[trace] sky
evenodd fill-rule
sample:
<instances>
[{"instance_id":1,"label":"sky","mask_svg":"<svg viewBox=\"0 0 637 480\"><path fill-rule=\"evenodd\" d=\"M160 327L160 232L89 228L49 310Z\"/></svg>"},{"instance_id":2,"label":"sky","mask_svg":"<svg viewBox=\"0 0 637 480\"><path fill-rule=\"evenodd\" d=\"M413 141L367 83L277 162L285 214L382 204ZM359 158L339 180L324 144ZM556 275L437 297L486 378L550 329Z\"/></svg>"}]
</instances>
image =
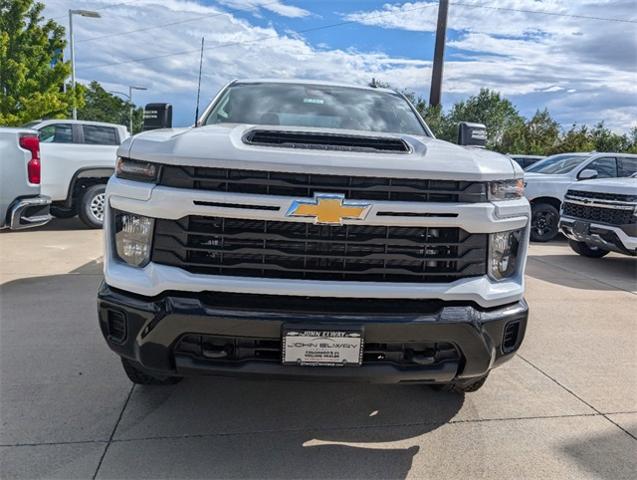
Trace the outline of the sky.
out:
<instances>
[{"instance_id":1,"label":"sky","mask_svg":"<svg viewBox=\"0 0 637 480\"><path fill-rule=\"evenodd\" d=\"M200 102L202 110L227 81L244 78L305 78L367 85L372 77L429 98L438 0L389 3L369 0L45 0L44 15L68 26L68 8L98 10L101 19L74 16L76 69L78 82L99 81L107 90L128 92L128 85L141 85L149 90L134 92L134 102L140 105L152 102L172 103L176 127L194 123L201 40L205 38ZM637 0L576 1L572 0L460 0L450 2L442 95L443 107L447 109L455 102L475 94L484 87L496 90L511 100L523 116L529 117L544 107L567 129L572 123L593 125L602 120L611 129L622 133L637 125Z\"/></svg>"}]
</instances>

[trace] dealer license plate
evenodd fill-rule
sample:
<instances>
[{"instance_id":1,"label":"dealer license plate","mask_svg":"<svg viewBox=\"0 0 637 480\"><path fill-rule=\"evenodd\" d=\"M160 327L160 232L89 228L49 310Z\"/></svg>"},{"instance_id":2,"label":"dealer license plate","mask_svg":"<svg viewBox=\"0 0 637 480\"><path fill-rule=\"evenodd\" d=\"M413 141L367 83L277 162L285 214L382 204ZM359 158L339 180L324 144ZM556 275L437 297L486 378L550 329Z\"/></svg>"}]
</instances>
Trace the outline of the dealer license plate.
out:
<instances>
[{"instance_id":1,"label":"dealer license plate","mask_svg":"<svg viewBox=\"0 0 637 480\"><path fill-rule=\"evenodd\" d=\"M345 366L360 365L362 360L362 332L351 330L346 331L302 329L288 329L283 331L283 363L288 365L319 366Z\"/></svg>"}]
</instances>

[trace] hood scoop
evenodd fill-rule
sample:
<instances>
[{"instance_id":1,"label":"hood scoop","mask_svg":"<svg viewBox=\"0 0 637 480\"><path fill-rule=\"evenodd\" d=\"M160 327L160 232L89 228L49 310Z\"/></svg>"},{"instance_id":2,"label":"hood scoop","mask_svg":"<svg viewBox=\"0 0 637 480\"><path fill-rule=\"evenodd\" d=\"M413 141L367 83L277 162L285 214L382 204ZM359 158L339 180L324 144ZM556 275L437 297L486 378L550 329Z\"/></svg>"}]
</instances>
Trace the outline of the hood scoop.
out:
<instances>
[{"instance_id":1,"label":"hood scoop","mask_svg":"<svg viewBox=\"0 0 637 480\"><path fill-rule=\"evenodd\" d=\"M324 133L293 131L255 129L248 132L243 138L243 142L249 145L304 149L327 150L381 153L409 153L411 150L408 144L401 138Z\"/></svg>"}]
</instances>

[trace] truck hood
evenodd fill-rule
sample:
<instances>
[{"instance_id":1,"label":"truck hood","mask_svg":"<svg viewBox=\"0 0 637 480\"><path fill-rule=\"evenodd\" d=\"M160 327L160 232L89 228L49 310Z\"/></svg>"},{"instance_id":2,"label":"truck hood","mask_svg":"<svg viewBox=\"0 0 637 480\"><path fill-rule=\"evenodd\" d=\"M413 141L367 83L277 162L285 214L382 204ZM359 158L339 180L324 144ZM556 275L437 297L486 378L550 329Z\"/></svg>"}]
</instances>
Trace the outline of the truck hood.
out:
<instances>
[{"instance_id":1,"label":"truck hood","mask_svg":"<svg viewBox=\"0 0 637 480\"><path fill-rule=\"evenodd\" d=\"M478 148L464 147L427 137L317 128L279 127L239 124L223 124L193 128L156 130L142 133L125 141L118 151L118 155L140 160L176 165L327 174L461 180L476 181L509 179L522 176L522 170L509 158L497 153ZM243 138L251 129L261 129L271 131L325 133L329 134L401 138L410 146L411 151L407 153L388 153L324 150L273 146L251 145L244 143Z\"/></svg>"},{"instance_id":2,"label":"truck hood","mask_svg":"<svg viewBox=\"0 0 637 480\"><path fill-rule=\"evenodd\" d=\"M596 179L581 181L571 186L570 189L590 192L613 193L631 195L635 195L637 198L637 178L609 178L607 179Z\"/></svg>"}]
</instances>

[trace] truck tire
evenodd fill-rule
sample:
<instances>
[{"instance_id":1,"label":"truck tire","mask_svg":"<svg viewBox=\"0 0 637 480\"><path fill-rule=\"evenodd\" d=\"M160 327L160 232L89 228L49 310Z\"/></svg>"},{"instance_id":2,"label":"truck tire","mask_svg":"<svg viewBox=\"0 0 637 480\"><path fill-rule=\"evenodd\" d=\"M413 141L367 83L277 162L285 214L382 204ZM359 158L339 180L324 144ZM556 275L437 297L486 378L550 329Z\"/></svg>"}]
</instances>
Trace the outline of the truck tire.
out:
<instances>
[{"instance_id":1,"label":"truck tire","mask_svg":"<svg viewBox=\"0 0 637 480\"><path fill-rule=\"evenodd\" d=\"M135 384L142 385L157 385L155 386L172 385L181 381L183 377L174 376L158 376L149 372L142 367L138 363L122 357L121 360L124 370L129 379Z\"/></svg>"},{"instance_id":2,"label":"truck tire","mask_svg":"<svg viewBox=\"0 0 637 480\"><path fill-rule=\"evenodd\" d=\"M104 219L105 209L105 194L106 184L97 184L89 187L82 194L79 206L79 217L88 227L96 229L102 228Z\"/></svg>"},{"instance_id":3,"label":"truck tire","mask_svg":"<svg viewBox=\"0 0 637 480\"><path fill-rule=\"evenodd\" d=\"M461 384L453 383L438 385L433 385L433 389L438 391L460 393L469 393L474 392L480 389L485 383L488 377L488 374L468 384Z\"/></svg>"},{"instance_id":4,"label":"truck tire","mask_svg":"<svg viewBox=\"0 0 637 480\"><path fill-rule=\"evenodd\" d=\"M532 206L532 212L531 229L530 236L531 240L537 242L548 242L558 235L559 212L554 206L547 203L540 203Z\"/></svg>"},{"instance_id":5,"label":"truck tire","mask_svg":"<svg viewBox=\"0 0 637 480\"><path fill-rule=\"evenodd\" d=\"M599 247L597 247L588 245L584 242L580 242L573 240L569 240L569 245L574 251L580 255L591 258L599 258L603 257L610 252Z\"/></svg>"},{"instance_id":6,"label":"truck tire","mask_svg":"<svg viewBox=\"0 0 637 480\"><path fill-rule=\"evenodd\" d=\"M78 215L78 211L76 207L73 207L68 209L55 206L50 206L50 214L59 219L65 219L72 218Z\"/></svg>"}]
</instances>

